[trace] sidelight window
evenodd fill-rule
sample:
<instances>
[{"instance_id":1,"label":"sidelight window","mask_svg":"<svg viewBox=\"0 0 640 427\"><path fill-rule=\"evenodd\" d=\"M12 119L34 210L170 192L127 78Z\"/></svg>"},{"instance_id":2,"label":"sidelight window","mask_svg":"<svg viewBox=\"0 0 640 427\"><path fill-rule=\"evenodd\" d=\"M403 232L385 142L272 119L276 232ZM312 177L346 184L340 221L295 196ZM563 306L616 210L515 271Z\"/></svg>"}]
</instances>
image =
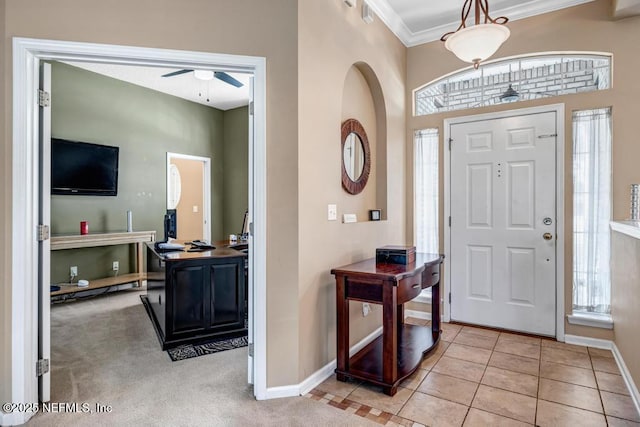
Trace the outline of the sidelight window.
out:
<instances>
[{"instance_id":1,"label":"sidelight window","mask_svg":"<svg viewBox=\"0 0 640 427\"><path fill-rule=\"evenodd\" d=\"M415 243L417 252L434 253L439 253L439 178L438 158L439 148L439 138L438 129L423 129L415 132L414 165L414 203Z\"/></svg>"},{"instance_id":2,"label":"sidelight window","mask_svg":"<svg viewBox=\"0 0 640 427\"><path fill-rule=\"evenodd\" d=\"M610 237L611 201L611 149L612 137L610 108L592 110L578 111L573 113L573 272L573 313L589 313L606 315L610 314Z\"/></svg>"}]
</instances>

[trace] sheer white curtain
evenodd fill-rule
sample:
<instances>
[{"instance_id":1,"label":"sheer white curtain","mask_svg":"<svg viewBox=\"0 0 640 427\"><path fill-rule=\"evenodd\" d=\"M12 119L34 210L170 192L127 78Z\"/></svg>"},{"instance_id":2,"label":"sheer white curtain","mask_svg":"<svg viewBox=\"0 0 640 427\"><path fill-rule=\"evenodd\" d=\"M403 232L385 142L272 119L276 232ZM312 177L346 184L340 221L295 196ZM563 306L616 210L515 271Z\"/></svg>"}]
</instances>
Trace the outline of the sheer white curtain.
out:
<instances>
[{"instance_id":1,"label":"sheer white curtain","mask_svg":"<svg viewBox=\"0 0 640 427\"><path fill-rule=\"evenodd\" d=\"M417 252L434 253L439 253L439 227L438 208L439 188L438 177L439 173L438 164L438 151L439 140L438 129L426 129L415 132L414 165L414 187L415 243Z\"/></svg>"},{"instance_id":2,"label":"sheer white curtain","mask_svg":"<svg viewBox=\"0 0 640 427\"><path fill-rule=\"evenodd\" d=\"M611 201L611 109L607 108L574 112L573 117L573 188L574 192L573 205L574 240L573 247L573 311L610 314L610 237Z\"/></svg>"}]
</instances>

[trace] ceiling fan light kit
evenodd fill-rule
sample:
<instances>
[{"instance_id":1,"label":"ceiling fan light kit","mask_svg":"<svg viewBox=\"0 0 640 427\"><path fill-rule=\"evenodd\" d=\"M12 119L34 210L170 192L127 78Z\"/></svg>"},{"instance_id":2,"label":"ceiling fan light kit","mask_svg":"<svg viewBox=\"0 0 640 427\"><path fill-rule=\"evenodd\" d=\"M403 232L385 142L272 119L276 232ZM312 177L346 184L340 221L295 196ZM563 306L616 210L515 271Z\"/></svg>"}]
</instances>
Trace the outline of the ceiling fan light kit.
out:
<instances>
[{"instance_id":1,"label":"ceiling fan light kit","mask_svg":"<svg viewBox=\"0 0 640 427\"><path fill-rule=\"evenodd\" d=\"M196 70L198 69L194 70L194 77L197 79L206 81L211 80L214 78L214 72L209 70Z\"/></svg>"},{"instance_id":2,"label":"ceiling fan light kit","mask_svg":"<svg viewBox=\"0 0 640 427\"><path fill-rule=\"evenodd\" d=\"M505 17L499 17L493 20L489 15L489 9L488 0L465 0L461 14L461 23L457 30L445 34L441 37L441 41L445 42L445 47L463 61L472 63L477 70L480 63L491 57L508 38L510 35L510 30L504 25L509 19ZM473 3L475 6L475 25L471 26L466 26L466 21L469 15ZM484 14L483 22L479 21Z\"/></svg>"}]
</instances>

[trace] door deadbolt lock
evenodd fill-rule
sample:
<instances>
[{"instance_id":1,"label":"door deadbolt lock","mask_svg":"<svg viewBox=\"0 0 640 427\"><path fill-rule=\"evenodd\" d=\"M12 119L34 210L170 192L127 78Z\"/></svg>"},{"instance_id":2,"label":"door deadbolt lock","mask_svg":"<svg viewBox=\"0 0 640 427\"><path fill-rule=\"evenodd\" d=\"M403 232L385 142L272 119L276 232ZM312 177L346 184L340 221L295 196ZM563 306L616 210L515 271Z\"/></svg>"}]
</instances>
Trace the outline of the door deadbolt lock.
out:
<instances>
[{"instance_id":1,"label":"door deadbolt lock","mask_svg":"<svg viewBox=\"0 0 640 427\"><path fill-rule=\"evenodd\" d=\"M551 225L553 221L552 220L551 218L547 217L546 216L543 220L543 224L549 226L547 225Z\"/></svg>"},{"instance_id":2,"label":"door deadbolt lock","mask_svg":"<svg viewBox=\"0 0 640 427\"><path fill-rule=\"evenodd\" d=\"M552 239L553 237L553 235L552 234L547 232L548 233L544 233L543 236L544 240L548 240L547 241Z\"/></svg>"}]
</instances>

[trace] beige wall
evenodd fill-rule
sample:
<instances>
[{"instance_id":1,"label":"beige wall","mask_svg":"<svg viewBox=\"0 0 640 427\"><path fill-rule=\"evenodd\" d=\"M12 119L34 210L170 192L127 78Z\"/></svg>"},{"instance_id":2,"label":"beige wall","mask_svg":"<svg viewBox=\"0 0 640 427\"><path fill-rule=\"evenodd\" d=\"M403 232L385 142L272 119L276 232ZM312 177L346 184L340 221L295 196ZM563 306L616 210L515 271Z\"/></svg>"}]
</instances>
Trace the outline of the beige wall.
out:
<instances>
[{"instance_id":1,"label":"beige wall","mask_svg":"<svg viewBox=\"0 0 640 427\"><path fill-rule=\"evenodd\" d=\"M640 274L640 240L618 232L612 232L612 315L614 323L615 342L630 373L636 385L640 385L640 342L638 338L638 328L640 324Z\"/></svg>"},{"instance_id":2,"label":"beige wall","mask_svg":"<svg viewBox=\"0 0 640 427\"><path fill-rule=\"evenodd\" d=\"M572 184L571 166L572 140L571 113L575 110L613 106L613 216L618 219L624 218L628 211L628 189L630 183L640 182L640 170L637 166L640 150L637 140L638 101L640 94L637 72L640 67L640 58L637 44L640 39L640 16L617 21L610 20L610 2L606 0L597 0L591 3L509 23L511 37L492 59L535 52L554 51L593 51L612 52L614 56L613 86L610 90L558 97L548 100L529 101L503 106L496 106L417 117L408 116L407 137L408 157L407 166L407 194L412 194L412 132L417 129L438 127L443 135L443 120L447 118L556 103L565 103L565 201L565 312L571 313L572 287ZM408 49L407 74L407 109L412 112L411 91L435 79L465 66L438 41ZM613 339L612 331L571 325L565 322L565 333L607 339ZM409 199L406 222L413 224L413 206ZM442 251L444 248L444 230L441 226L440 237ZM408 240L413 241L412 229L408 226ZM444 194L444 181L442 175L440 193ZM443 218L444 208L442 203L439 216ZM441 149L441 165L443 153Z\"/></svg>"},{"instance_id":3,"label":"beige wall","mask_svg":"<svg viewBox=\"0 0 640 427\"><path fill-rule=\"evenodd\" d=\"M177 239L184 240L200 240L204 238L203 231L203 226L204 162L197 160L173 158L170 162L177 167L181 180L181 197L176 207L177 227ZM197 206L195 213L193 206Z\"/></svg>"},{"instance_id":4,"label":"beige wall","mask_svg":"<svg viewBox=\"0 0 640 427\"><path fill-rule=\"evenodd\" d=\"M330 272L331 268L374 256L376 247L386 244L405 244L405 211L406 201L404 168L405 162L405 48L377 18L372 24L365 24L361 18L361 1L356 8L349 8L341 1L329 1L300 1L299 6L299 151L298 155L300 236L299 241L299 332L300 363L298 377L304 379L335 358L335 282ZM327 204L337 203L339 217L366 199L348 194L341 187L341 155L340 144L343 98L348 94L360 97L350 107L358 116L371 108L357 105L370 95L358 76L357 88L344 88L353 63L365 62L377 76L382 92L386 118L386 136L376 131L378 143L386 139L387 172L388 221L370 222L360 216L358 224L343 224L339 221L327 221ZM363 319L360 303L351 303L351 343L357 342L380 325L380 314L375 312ZM370 180L367 186L381 184ZM371 81L367 80L372 94Z\"/></svg>"},{"instance_id":5,"label":"beige wall","mask_svg":"<svg viewBox=\"0 0 640 427\"><path fill-rule=\"evenodd\" d=\"M287 385L298 382L298 337L297 324L298 266L298 175L296 167L298 148L298 85L297 0L256 1L252 0L188 0L182 1L162 0L133 2L126 0L56 0L9 0L1 17L5 27L2 47L10 55L13 36L213 52L263 56L267 58L267 163L269 168L267 182L267 209L269 213L266 226L269 243L267 258L267 299L269 352L267 358L267 381L269 386ZM0 146L1 153L0 213L3 235L0 240L2 297L2 316L10 317L11 285L10 253L11 207L11 97L1 103L6 123L0 122L0 131L4 136ZM11 366L4 359L10 354L10 324L3 321L0 330L3 357L0 375L0 388L4 401L11 401L7 391L10 387ZM9 95L12 82L11 63L4 56L0 78Z\"/></svg>"}]
</instances>

